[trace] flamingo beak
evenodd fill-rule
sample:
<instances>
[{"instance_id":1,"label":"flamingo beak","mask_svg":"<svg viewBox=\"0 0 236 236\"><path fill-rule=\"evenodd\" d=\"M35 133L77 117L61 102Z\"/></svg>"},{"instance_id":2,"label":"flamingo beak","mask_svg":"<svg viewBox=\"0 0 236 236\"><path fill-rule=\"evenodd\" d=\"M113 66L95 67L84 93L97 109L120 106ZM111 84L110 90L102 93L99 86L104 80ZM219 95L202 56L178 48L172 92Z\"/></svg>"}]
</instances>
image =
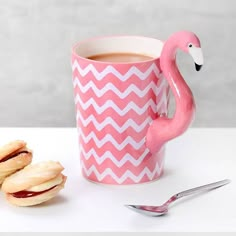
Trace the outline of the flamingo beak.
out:
<instances>
[{"instance_id":1,"label":"flamingo beak","mask_svg":"<svg viewBox=\"0 0 236 236\"><path fill-rule=\"evenodd\" d=\"M200 65L196 63L195 62L195 67L196 71L200 71L200 70L202 66L203 65Z\"/></svg>"},{"instance_id":2,"label":"flamingo beak","mask_svg":"<svg viewBox=\"0 0 236 236\"><path fill-rule=\"evenodd\" d=\"M191 46L193 47L189 48L189 52L193 59L195 63L195 67L198 72L201 68L203 64L203 54L201 48L199 47Z\"/></svg>"}]
</instances>

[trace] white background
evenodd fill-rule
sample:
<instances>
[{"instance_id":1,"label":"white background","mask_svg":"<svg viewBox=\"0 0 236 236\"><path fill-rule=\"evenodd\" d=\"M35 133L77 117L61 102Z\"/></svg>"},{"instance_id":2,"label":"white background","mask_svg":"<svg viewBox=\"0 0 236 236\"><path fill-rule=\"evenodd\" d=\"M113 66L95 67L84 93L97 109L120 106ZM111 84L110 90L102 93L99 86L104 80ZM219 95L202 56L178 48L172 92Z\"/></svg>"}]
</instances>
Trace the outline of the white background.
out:
<instances>
[{"instance_id":1,"label":"white background","mask_svg":"<svg viewBox=\"0 0 236 236\"><path fill-rule=\"evenodd\" d=\"M33 163L45 160L59 160L66 169L62 172L69 177L64 189L56 198L41 205L33 207L13 207L6 202L2 193L0 193L1 224L0 231L41 231L45 232L50 231L80 231L116 231L120 232L129 231L135 231L184 232L203 232L207 231L214 232L236 231L236 213L235 208L236 190L236 173L235 168L236 164L235 151L236 129L190 129L183 136L170 142L167 146L165 172L161 179L152 183L133 186L111 186L94 184L85 180L81 175L77 145L77 134L76 129L1 129L1 142L5 142L17 136L28 141L28 145L34 152ZM179 191L220 180L228 178L233 181L225 186L197 196L184 198L172 205L168 215L157 218L152 218L140 215L124 207L123 204L145 204L156 205L164 203L168 198Z\"/></svg>"}]
</instances>

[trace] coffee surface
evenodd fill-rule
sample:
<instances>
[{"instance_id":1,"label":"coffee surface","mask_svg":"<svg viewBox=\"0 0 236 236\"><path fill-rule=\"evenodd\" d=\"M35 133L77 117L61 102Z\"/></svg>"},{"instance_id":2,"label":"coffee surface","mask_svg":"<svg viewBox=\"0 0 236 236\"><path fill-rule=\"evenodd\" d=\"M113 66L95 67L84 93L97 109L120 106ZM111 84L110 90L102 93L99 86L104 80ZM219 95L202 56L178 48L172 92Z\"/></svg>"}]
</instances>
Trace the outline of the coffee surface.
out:
<instances>
[{"instance_id":1,"label":"coffee surface","mask_svg":"<svg viewBox=\"0 0 236 236\"><path fill-rule=\"evenodd\" d=\"M97 61L108 62L136 62L145 61L153 59L152 57L140 54L128 53L108 53L106 54L101 54L95 55L88 57L88 59Z\"/></svg>"}]
</instances>

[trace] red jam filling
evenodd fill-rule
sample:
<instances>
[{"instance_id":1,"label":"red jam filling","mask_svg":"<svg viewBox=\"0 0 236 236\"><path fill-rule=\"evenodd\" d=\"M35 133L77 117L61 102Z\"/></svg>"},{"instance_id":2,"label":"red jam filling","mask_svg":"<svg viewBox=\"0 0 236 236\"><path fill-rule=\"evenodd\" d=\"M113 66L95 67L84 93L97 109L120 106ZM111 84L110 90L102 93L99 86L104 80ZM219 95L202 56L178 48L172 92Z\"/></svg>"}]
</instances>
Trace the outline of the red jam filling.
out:
<instances>
[{"instance_id":1,"label":"red jam filling","mask_svg":"<svg viewBox=\"0 0 236 236\"><path fill-rule=\"evenodd\" d=\"M33 197L44 193L51 190L57 186L58 185L54 186L46 190L39 192L26 191L26 190L21 191L13 193L11 193L12 196L16 198L24 198Z\"/></svg>"},{"instance_id":2,"label":"red jam filling","mask_svg":"<svg viewBox=\"0 0 236 236\"><path fill-rule=\"evenodd\" d=\"M18 152L12 155L11 154L0 160L0 164L2 162L4 162L17 156L24 153L30 153L27 151L22 151Z\"/></svg>"}]
</instances>

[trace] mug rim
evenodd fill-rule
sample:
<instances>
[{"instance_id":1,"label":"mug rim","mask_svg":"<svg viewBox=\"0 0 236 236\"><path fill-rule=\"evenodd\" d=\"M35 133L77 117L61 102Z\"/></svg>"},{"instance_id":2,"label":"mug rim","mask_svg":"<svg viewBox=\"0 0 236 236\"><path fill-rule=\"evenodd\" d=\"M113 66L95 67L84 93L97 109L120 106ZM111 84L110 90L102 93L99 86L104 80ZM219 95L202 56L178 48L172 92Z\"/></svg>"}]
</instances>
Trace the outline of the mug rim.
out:
<instances>
[{"instance_id":1,"label":"mug rim","mask_svg":"<svg viewBox=\"0 0 236 236\"><path fill-rule=\"evenodd\" d=\"M154 56L153 57L147 54L145 55L152 57L152 59L138 61L126 62L117 62L103 61L93 60L88 58L84 56L79 55L76 51L79 45L86 43L98 41L99 40L117 38L132 38L156 41L156 43L160 44L161 45L160 53L158 54L162 54L161 53L164 43L165 42L156 38L144 36L134 35L108 35L106 36L102 36L92 37L78 42L72 46L71 52L74 57L87 61L91 63L97 63L105 65L131 65L136 64L149 63L157 60L160 59L160 55ZM136 54L140 54L142 53L138 53Z\"/></svg>"}]
</instances>

